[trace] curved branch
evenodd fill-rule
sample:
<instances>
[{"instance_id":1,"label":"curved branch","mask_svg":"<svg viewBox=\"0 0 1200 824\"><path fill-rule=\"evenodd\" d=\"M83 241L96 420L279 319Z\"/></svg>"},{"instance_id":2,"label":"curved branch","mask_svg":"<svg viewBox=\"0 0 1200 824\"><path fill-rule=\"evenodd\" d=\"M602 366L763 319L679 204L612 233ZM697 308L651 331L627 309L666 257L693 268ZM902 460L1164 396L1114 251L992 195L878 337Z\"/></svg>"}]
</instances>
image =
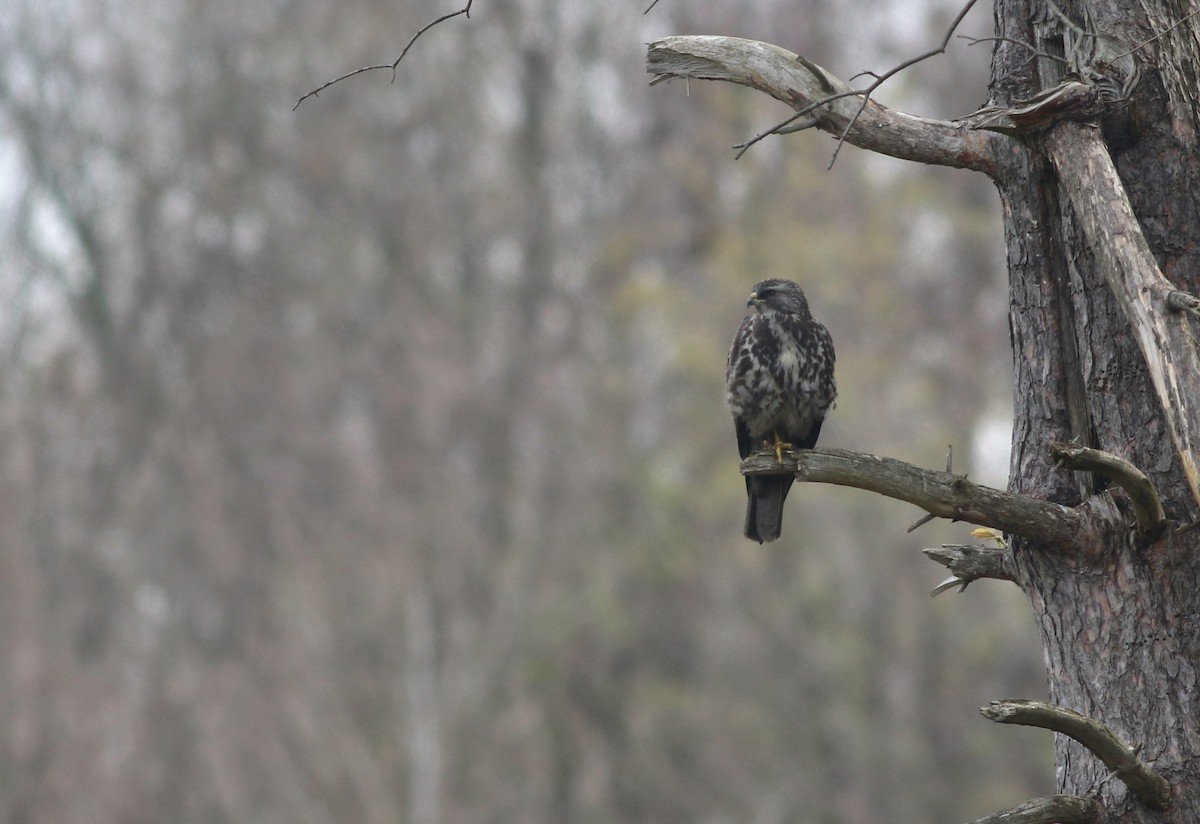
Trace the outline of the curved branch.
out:
<instances>
[{"instance_id":1,"label":"curved branch","mask_svg":"<svg viewBox=\"0 0 1200 824\"><path fill-rule=\"evenodd\" d=\"M1079 796L1067 795L1058 795L1034 799L1013 807L971 822L971 824L1097 824L1105 820L1103 807L1095 800Z\"/></svg>"},{"instance_id":2,"label":"curved branch","mask_svg":"<svg viewBox=\"0 0 1200 824\"><path fill-rule=\"evenodd\" d=\"M1149 479L1129 461L1112 454L1089 448L1056 442L1050 446L1051 455L1059 465L1075 470L1092 472L1109 478L1125 490L1134 509L1140 531L1149 536L1156 536L1165 526L1165 515L1158 493Z\"/></svg>"},{"instance_id":3,"label":"curved branch","mask_svg":"<svg viewBox=\"0 0 1200 824\"><path fill-rule=\"evenodd\" d=\"M899 460L839 449L814 449L784 452L781 464L772 449L753 453L742 462L741 470L744 475L794 473L797 481L827 483L855 487L912 503L937 517L967 522L1061 546L1074 545L1082 516L1071 508L986 487L967 481L965 477L938 470L927 470Z\"/></svg>"},{"instance_id":4,"label":"curved branch","mask_svg":"<svg viewBox=\"0 0 1200 824\"><path fill-rule=\"evenodd\" d=\"M1079 221L1099 268L1135 334L1195 502L1200 505L1200 405L1195 394L1200 384L1200 351L1185 313L1167 311L1174 287L1161 272L1141 230L1098 127L1066 121L1045 134L1045 149Z\"/></svg>"},{"instance_id":5,"label":"curved branch","mask_svg":"<svg viewBox=\"0 0 1200 824\"><path fill-rule=\"evenodd\" d=\"M647 72L656 76L654 82L675 77L726 81L758 89L793 107L799 115L812 113L820 129L865 149L912 161L976 170L994 176L999 142L1008 139L996 133L974 130L965 124L917 117L889 109L872 100L864 108L860 97L865 94L806 59L777 46L739 38L715 36L676 36L650 43L647 55Z\"/></svg>"},{"instance_id":6,"label":"curved branch","mask_svg":"<svg viewBox=\"0 0 1200 824\"><path fill-rule=\"evenodd\" d=\"M1052 730L1073 738L1094 754L1149 807L1160 811L1169 808L1171 795L1168 782L1140 760L1134 750L1122 742L1103 724L1067 708L1041 702L1014 699L994 702L980 710L985 717L999 723L1026 725Z\"/></svg>"}]
</instances>

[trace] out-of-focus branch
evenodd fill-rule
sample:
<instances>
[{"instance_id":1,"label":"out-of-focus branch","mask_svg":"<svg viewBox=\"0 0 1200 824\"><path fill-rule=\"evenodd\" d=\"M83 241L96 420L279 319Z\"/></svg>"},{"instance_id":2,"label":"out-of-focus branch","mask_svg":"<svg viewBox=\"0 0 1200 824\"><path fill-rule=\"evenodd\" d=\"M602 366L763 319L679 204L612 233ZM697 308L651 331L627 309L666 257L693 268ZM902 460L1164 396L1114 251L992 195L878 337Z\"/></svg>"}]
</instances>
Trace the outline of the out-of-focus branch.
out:
<instances>
[{"instance_id":1,"label":"out-of-focus branch","mask_svg":"<svg viewBox=\"0 0 1200 824\"><path fill-rule=\"evenodd\" d=\"M392 73L392 81L395 82L395 73L398 66L418 39L427 31L440 23L459 16L465 16L469 18L473 0L466 0L464 7L455 11L441 16L422 27L412 36L397 58L391 63L370 65L353 70L331 80L301 96L293 107L294 112L306 98L318 96L320 92L325 90L333 85L356 75L371 71L389 69Z\"/></svg>"},{"instance_id":2,"label":"out-of-focus branch","mask_svg":"<svg viewBox=\"0 0 1200 824\"><path fill-rule=\"evenodd\" d=\"M1119 740L1105 725L1070 709L1042 702L1014 699L994 702L980 710L984 716L995 722L1031 726L1052 730L1073 738L1093 753L1148 806L1157 810L1166 810L1170 803L1170 784L1139 759L1135 750Z\"/></svg>"},{"instance_id":3,"label":"out-of-focus branch","mask_svg":"<svg viewBox=\"0 0 1200 824\"><path fill-rule=\"evenodd\" d=\"M1099 824L1105 820L1104 811L1100 804L1092 799L1070 795L1058 795L1033 799L1016 806L973 821L971 824Z\"/></svg>"},{"instance_id":4,"label":"out-of-focus branch","mask_svg":"<svg viewBox=\"0 0 1200 824\"><path fill-rule=\"evenodd\" d=\"M797 481L827 483L855 487L909 502L938 517L967 522L1030 538L1056 546L1074 546L1081 515L1071 508L982 486L947 472L924 469L902 461L847 450L818 448L812 450L784 451L782 463L778 463L774 449L753 453L743 461L741 469L744 475L794 473Z\"/></svg>"},{"instance_id":5,"label":"out-of-focus branch","mask_svg":"<svg viewBox=\"0 0 1200 824\"><path fill-rule=\"evenodd\" d=\"M647 55L647 71L656 77L653 83L672 78L720 80L740 84L762 91L796 109L796 118L811 114L814 126L862 148L908 160L996 174L994 159L1001 143L1009 139L995 133L972 129L966 124L917 117L889 109L872 100L862 101L864 91L855 89L816 64L778 46L740 38L716 36L676 36L650 43Z\"/></svg>"}]
</instances>

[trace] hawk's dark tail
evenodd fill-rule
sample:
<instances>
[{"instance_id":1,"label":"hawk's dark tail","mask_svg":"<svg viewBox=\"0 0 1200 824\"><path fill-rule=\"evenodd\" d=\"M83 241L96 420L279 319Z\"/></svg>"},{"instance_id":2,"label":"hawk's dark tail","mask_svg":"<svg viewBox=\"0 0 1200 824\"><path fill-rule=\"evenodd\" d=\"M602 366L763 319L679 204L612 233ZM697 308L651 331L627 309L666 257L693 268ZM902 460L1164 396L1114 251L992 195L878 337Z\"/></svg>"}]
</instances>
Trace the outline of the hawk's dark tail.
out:
<instances>
[{"instance_id":1,"label":"hawk's dark tail","mask_svg":"<svg viewBox=\"0 0 1200 824\"><path fill-rule=\"evenodd\" d=\"M781 531L783 504L794 478L790 476L759 476L746 478L748 503L744 531L745 537L760 543L774 541L780 537Z\"/></svg>"}]
</instances>

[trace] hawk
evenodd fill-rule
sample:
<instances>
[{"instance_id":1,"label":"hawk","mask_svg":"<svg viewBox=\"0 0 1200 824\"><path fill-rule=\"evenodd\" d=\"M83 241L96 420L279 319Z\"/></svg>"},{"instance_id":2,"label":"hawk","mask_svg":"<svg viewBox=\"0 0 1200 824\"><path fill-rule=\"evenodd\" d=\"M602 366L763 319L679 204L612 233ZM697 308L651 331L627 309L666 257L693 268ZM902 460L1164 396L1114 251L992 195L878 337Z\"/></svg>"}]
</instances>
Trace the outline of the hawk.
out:
<instances>
[{"instance_id":1,"label":"hawk","mask_svg":"<svg viewBox=\"0 0 1200 824\"><path fill-rule=\"evenodd\" d=\"M815 446L825 415L836 399L834 372L835 355L829 331L812 317L802 287L789 280L769 279L755 284L746 305L756 310L743 319L728 353L726 375L726 403L734 419L739 453L743 459L762 446L774 448L781 462L783 448L809 449ZM795 478L789 475L746 477L748 501L744 532L746 538L763 543L780 537L783 502Z\"/></svg>"}]
</instances>

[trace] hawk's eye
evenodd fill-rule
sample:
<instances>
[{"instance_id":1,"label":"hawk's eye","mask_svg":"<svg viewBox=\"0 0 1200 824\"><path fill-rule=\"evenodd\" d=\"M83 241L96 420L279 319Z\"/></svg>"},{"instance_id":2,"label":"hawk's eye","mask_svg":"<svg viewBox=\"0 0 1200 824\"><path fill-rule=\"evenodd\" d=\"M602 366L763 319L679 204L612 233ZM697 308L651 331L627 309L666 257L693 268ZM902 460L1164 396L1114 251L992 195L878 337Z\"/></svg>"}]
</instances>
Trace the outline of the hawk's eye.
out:
<instances>
[{"instance_id":1,"label":"hawk's eye","mask_svg":"<svg viewBox=\"0 0 1200 824\"><path fill-rule=\"evenodd\" d=\"M764 297L769 297L773 295L776 290L770 288L762 290L761 295Z\"/></svg>"}]
</instances>

